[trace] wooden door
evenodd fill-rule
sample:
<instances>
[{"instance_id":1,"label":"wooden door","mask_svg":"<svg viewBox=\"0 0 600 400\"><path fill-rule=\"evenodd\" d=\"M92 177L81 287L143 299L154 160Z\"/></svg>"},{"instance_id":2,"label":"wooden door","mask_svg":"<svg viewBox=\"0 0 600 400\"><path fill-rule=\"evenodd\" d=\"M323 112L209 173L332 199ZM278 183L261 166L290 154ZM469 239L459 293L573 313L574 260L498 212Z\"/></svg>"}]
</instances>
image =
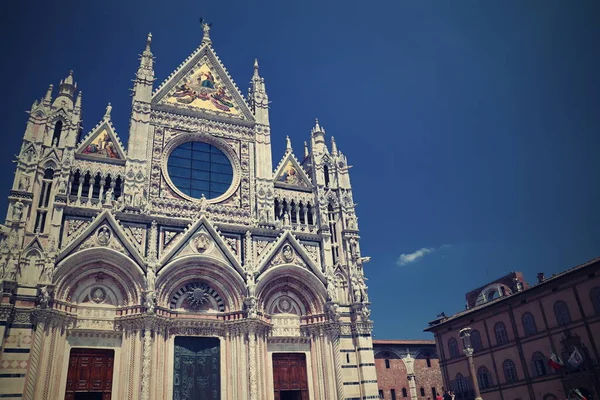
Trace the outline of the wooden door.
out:
<instances>
[{"instance_id":1,"label":"wooden door","mask_svg":"<svg viewBox=\"0 0 600 400\"><path fill-rule=\"evenodd\" d=\"M220 386L220 343L218 338L194 337L175 337L173 388L173 400L219 400L221 397Z\"/></svg>"},{"instance_id":2,"label":"wooden door","mask_svg":"<svg viewBox=\"0 0 600 400\"><path fill-rule=\"evenodd\" d=\"M65 398L65 400L111 400L114 358L114 351L101 349L72 349L70 355Z\"/></svg>"},{"instance_id":3,"label":"wooden door","mask_svg":"<svg viewBox=\"0 0 600 400\"><path fill-rule=\"evenodd\" d=\"M273 358L274 394L275 400L309 400L307 377L305 353L274 353Z\"/></svg>"}]
</instances>

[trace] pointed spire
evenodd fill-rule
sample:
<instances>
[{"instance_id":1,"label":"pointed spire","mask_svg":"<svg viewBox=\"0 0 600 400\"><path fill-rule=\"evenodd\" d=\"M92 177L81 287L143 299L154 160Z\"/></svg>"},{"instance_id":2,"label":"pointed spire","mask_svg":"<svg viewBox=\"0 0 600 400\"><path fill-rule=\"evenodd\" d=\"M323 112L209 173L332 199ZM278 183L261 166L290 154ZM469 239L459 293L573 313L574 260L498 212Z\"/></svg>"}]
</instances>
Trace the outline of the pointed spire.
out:
<instances>
[{"instance_id":1,"label":"pointed spire","mask_svg":"<svg viewBox=\"0 0 600 400\"><path fill-rule=\"evenodd\" d=\"M305 140L304 143L304 158L307 158L309 155L309 149L308 144Z\"/></svg>"},{"instance_id":2,"label":"pointed spire","mask_svg":"<svg viewBox=\"0 0 600 400\"><path fill-rule=\"evenodd\" d=\"M266 92L265 81L259 74L259 67L258 60L255 58L254 65L254 70L248 97L251 108L255 116L257 122L262 124L269 125L269 115L268 111L269 103L268 96Z\"/></svg>"},{"instance_id":3,"label":"pointed spire","mask_svg":"<svg viewBox=\"0 0 600 400\"><path fill-rule=\"evenodd\" d=\"M332 155L337 155L338 152L336 143L334 138L332 135L331 140L331 151Z\"/></svg>"},{"instance_id":4,"label":"pointed spire","mask_svg":"<svg viewBox=\"0 0 600 400\"><path fill-rule=\"evenodd\" d=\"M54 87L54 85L50 84L50 86L48 86L48 92L47 90L46 95L44 98L44 103L50 103L52 100L52 90Z\"/></svg>"},{"instance_id":5,"label":"pointed spire","mask_svg":"<svg viewBox=\"0 0 600 400\"><path fill-rule=\"evenodd\" d=\"M252 79L253 81L256 80L260 80L259 70L259 66L258 61L259 60L255 59L254 64L254 71Z\"/></svg>"},{"instance_id":6,"label":"pointed spire","mask_svg":"<svg viewBox=\"0 0 600 400\"><path fill-rule=\"evenodd\" d=\"M137 101L150 102L151 99L152 87L154 81L153 60L154 60L152 52L151 52L152 34L148 32L145 48L140 59L140 65L136 73L136 77L133 90L133 101Z\"/></svg>"},{"instance_id":7,"label":"pointed spire","mask_svg":"<svg viewBox=\"0 0 600 400\"><path fill-rule=\"evenodd\" d=\"M317 132L321 132L321 128L319 124L318 118L315 118L315 126L312 131L313 133Z\"/></svg>"},{"instance_id":8,"label":"pointed spire","mask_svg":"<svg viewBox=\"0 0 600 400\"><path fill-rule=\"evenodd\" d=\"M317 118L315 118L315 126L311 129L311 134L313 149L314 153L329 153L325 142L325 128L321 127Z\"/></svg>"},{"instance_id":9,"label":"pointed spire","mask_svg":"<svg viewBox=\"0 0 600 400\"><path fill-rule=\"evenodd\" d=\"M152 34L150 31L147 36L146 45L145 51L151 52Z\"/></svg>"},{"instance_id":10,"label":"pointed spire","mask_svg":"<svg viewBox=\"0 0 600 400\"><path fill-rule=\"evenodd\" d=\"M70 70L69 73L68 77L64 79L64 84L67 84L72 85L73 83L73 70Z\"/></svg>"},{"instance_id":11,"label":"pointed spire","mask_svg":"<svg viewBox=\"0 0 600 400\"><path fill-rule=\"evenodd\" d=\"M110 120L111 116L110 115L112 110L112 106L110 102L109 102L106 108L106 110L103 118L106 120Z\"/></svg>"},{"instance_id":12,"label":"pointed spire","mask_svg":"<svg viewBox=\"0 0 600 400\"><path fill-rule=\"evenodd\" d=\"M34 100L34 101L31 107L31 111L33 111L38 105L39 104L37 100Z\"/></svg>"},{"instance_id":13,"label":"pointed spire","mask_svg":"<svg viewBox=\"0 0 600 400\"><path fill-rule=\"evenodd\" d=\"M80 109L81 108L82 96L82 92L81 89L78 93L76 100L75 107L76 108Z\"/></svg>"},{"instance_id":14,"label":"pointed spire","mask_svg":"<svg viewBox=\"0 0 600 400\"><path fill-rule=\"evenodd\" d=\"M291 140L290 140L289 136L286 136L286 152L291 152L292 150Z\"/></svg>"}]
</instances>

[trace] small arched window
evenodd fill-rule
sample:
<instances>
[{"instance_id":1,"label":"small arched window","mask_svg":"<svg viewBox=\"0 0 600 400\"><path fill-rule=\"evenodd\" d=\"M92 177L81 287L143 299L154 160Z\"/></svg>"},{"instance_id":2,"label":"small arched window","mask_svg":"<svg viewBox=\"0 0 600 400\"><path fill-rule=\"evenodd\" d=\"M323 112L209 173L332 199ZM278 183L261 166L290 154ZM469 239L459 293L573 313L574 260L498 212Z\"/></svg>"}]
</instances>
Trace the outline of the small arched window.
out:
<instances>
[{"instance_id":1,"label":"small arched window","mask_svg":"<svg viewBox=\"0 0 600 400\"><path fill-rule=\"evenodd\" d=\"M537 329L536 325L535 320L532 314L528 312L527 312L522 315L522 322L525 336L529 336L533 335L537 333Z\"/></svg>"},{"instance_id":2,"label":"small arched window","mask_svg":"<svg viewBox=\"0 0 600 400\"><path fill-rule=\"evenodd\" d=\"M63 126L63 122L60 120L56 122L54 129L52 141L51 145L59 145L60 139L61 134Z\"/></svg>"},{"instance_id":3,"label":"small arched window","mask_svg":"<svg viewBox=\"0 0 600 400\"><path fill-rule=\"evenodd\" d=\"M390 369L390 360L386 358L385 361L385 365L386 369Z\"/></svg>"},{"instance_id":4,"label":"small arched window","mask_svg":"<svg viewBox=\"0 0 600 400\"><path fill-rule=\"evenodd\" d=\"M600 287L595 287L590 291L590 295L591 299L596 315L600 315Z\"/></svg>"},{"instance_id":5,"label":"small arched window","mask_svg":"<svg viewBox=\"0 0 600 400\"><path fill-rule=\"evenodd\" d=\"M420 390L420 394L421 396L425 396L425 391L424 387L421 387Z\"/></svg>"},{"instance_id":6,"label":"small arched window","mask_svg":"<svg viewBox=\"0 0 600 400\"><path fill-rule=\"evenodd\" d=\"M547 375L546 362L547 362L545 356L540 352L535 352L532 357L533 364L534 370L536 376L543 376Z\"/></svg>"},{"instance_id":7,"label":"small arched window","mask_svg":"<svg viewBox=\"0 0 600 400\"><path fill-rule=\"evenodd\" d=\"M563 326L568 324L571 322L571 318L569 310L567 304L563 301L558 300L554 305L554 311L558 326Z\"/></svg>"},{"instance_id":8,"label":"small arched window","mask_svg":"<svg viewBox=\"0 0 600 400\"><path fill-rule=\"evenodd\" d=\"M482 343L481 336L478 330L472 330L470 333L471 344L474 351L478 351L482 349L483 347Z\"/></svg>"},{"instance_id":9,"label":"small arched window","mask_svg":"<svg viewBox=\"0 0 600 400\"><path fill-rule=\"evenodd\" d=\"M459 353L457 340L455 338L451 338L448 342L448 346L450 358L455 358L459 357Z\"/></svg>"},{"instance_id":10,"label":"small arched window","mask_svg":"<svg viewBox=\"0 0 600 400\"><path fill-rule=\"evenodd\" d=\"M466 381L462 374L458 373L456 376L455 383L456 381L455 387L456 385L456 390L458 393L462 393L468 390L467 389Z\"/></svg>"},{"instance_id":11,"label":"small arched window","mask_svg":"<svg viewBox=\"0 0 600 400\"><path fill-rule=\"evenodd\" d=\"M513 361L509 359L508 359L504 361L503 365L503 369L506 383L512 383L517 381L518 379L517 373L515 365Z\"/></svg>"},{"instance_id":12,"label":"small arched window","mask_svg":"<svg viewBox=\"0 0 600 400\"><path fill-rule=\"evenodd\" d=\"M494 290L489 291L487 295L487 301L490 301L495 299L499 297L500 297L500 295L498 291L494 289Z\"/></svg>"},{"instance_id":13,"label":"small arched window","mask_svg":"<svg viewBox=\"0 0 600 400\"><path fill-rule=\"evenodd\" d=\"M488 369L484 366L483 366L478 369L477 376L478 374L478 380L480 389L485 389L491 387L492 383L491 375Z\"/></svg>"},{"instance_id":14,"label":"small arched window","mask_svg":"<svg viewBox=\"0 0 600 400\"><path fill-rule=\"evenodd\" d=\"M495 335L497 344L500 345L507 343L508 343L508 337L505 325L501 322L498 322L494 327Z\"/></svg>"},{"instance_id":15,"label":"small arched window","mask_svg":"<svg viewBox=\"0 0 600 400\"><path fill-rule=\"evenodd\" d=\"M426 364L429 369L431 366L431 357L430 353L426 353Z\"/></svg>"},{"instance_id":16,"label":"small arched window","mask_svg":"<svg viewBox=\"0 0 600 400\"><path fill-rule=\"evenodd\" d=\"M402 388L402 395L405 399L407 396L407 390L406 388Z\"/></svg>"}]
</instances>

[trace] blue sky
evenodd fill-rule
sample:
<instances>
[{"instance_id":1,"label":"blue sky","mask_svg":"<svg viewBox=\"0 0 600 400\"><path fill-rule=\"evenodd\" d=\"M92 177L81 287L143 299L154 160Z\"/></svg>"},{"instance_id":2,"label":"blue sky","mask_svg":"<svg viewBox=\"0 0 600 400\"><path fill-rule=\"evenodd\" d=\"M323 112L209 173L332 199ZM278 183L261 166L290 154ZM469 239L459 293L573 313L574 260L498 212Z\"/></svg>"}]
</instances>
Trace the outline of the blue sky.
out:
<instances>
[{"instance_id":1,"label":"blue sky","mask_svg":"<svg viewBox=\"0 0 600 400\"><path fill-rule=\"evenodd\" d=\"M158 85L200 44L201 30L197 19L201 15L213 22L213 45L241 90L246 94L254 57L258 57L272 105L271 116L274 165L280 160L288 134L298 155L316 116L349 159L364 253L373 259L367 266L376 338L428 338L422 330L438 312L454 313L464 307L464 293L512 270L522 271L531 283L540 270L550 275L600 255L600 194L598 156L600 144L600 59L597 42L600 37L600 3L596 1L371 1L278 1L233 2L112 0L97 2L68 0L60 2L6 0L0 7L0 71L5 95L0 96L2 144L0 148L0 187L7 196L12 180L14 154L18 153L30 105L72 69L83 93L84 131L88 131L101 119L107 102L113 102L113 121L122 140L126 142L130 107L129 90L148 31L152 31ZM6 198L1 197L0 208L6 209Z\"/></svg>"}]
</instances>

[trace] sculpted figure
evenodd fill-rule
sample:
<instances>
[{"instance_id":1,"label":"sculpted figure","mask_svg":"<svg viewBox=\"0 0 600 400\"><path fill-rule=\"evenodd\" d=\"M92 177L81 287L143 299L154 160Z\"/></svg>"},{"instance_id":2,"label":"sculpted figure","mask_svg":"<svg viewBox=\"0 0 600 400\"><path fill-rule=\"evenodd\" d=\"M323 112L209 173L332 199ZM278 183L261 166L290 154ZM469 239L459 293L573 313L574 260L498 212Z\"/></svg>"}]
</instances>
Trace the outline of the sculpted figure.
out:
<instances>
[{"instance_id":1,"label":"sculpted figure","mask_svg":"<svg viewBox=\"0 0 600 400\"><path fill-rule=\"evenodd\" d=\"M41 278L42 282L48 283L52 283L53 271L53 267L51 263L46 263L42 272Z\"/></svg>"},{"instance_id":2,"label":"sculpted figure","mask_svg":"<svg viewBox=\"0 0 600 400\"><path fill-rule=\"evenodd\" d=\"M41 286L40 288L39 303L40 308L44 309L47 308L50 300L50 295L48 291L47 286Z\"/></svg>"},{"instance_id":3,"label":"sculpted figure","mask_svg":"<svg viewBox=\"0 0 600 400\"><path fill-rule=\"evenodd\" d=\"M247 293L248 297L252 298L255 297L256 291L256 285L255 278L253 273L247 272L246 275L246 279Z\"/></svg>"},{"instance_id":4,"label":"sculpted figure","mask_svg":"<svg viewBox=\"0 0 600 400\"><path fill-rule=\"evenodd\" d=\"M21 221L21 219L23 212L23 208L24 206L22 202L18 201L13 205L13 212L12 214L13 220L17 221Z\"/></svg>"}]
</instances>

